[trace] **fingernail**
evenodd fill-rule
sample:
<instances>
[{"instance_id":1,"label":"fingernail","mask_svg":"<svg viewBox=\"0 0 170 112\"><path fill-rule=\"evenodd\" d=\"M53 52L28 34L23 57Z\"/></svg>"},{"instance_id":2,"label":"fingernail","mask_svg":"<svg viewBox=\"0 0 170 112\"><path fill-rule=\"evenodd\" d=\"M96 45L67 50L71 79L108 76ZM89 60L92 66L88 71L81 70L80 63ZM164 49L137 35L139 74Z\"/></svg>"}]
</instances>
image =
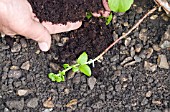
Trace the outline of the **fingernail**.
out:
<instances>
[{"instance_id":1,"label":"fingernail","mask_svg":"<svg viewBox=\"0 0 170 112\"><path fill-rule=\"evenodd\" d=\"M41 50L44 51L48 51L49 49L48 44L45 42L42 42L38 43Z\"/></svg>"}]
</instances>

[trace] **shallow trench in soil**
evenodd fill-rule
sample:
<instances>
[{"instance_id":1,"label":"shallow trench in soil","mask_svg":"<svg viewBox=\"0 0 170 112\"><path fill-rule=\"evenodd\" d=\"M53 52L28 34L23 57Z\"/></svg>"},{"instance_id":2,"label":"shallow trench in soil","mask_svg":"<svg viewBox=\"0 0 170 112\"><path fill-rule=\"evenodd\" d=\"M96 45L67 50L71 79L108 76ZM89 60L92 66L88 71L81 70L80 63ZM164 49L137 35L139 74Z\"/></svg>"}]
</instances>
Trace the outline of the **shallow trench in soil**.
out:
<instances>
[{"instance_id":1,"label":"shallow trench in soil","mask_svg":"<svg viewBox=\"0 0 170 112\"><path fill-rule=\"evenodd\" d=\"M145 0L141 1L135 1L131 9L124 14L114 14L114 20L107 27L103 18L93 18L89 20L84 19L82 27L77 30L53 35L51 50L47 52L41 52L38 47L37 43L31 40L28 40L23 37L19 36L13 39L8 36L4 38L0 38L0 112L63 112L170 112L170 94L169 90L170 82L170 72L169 68L170 64L170 50L168 47L168 43L170 40L170 19L162 10L161 12L157 11L152 14L134 31L125 39L121 41L105 54L101 62L96 62L94 68L92 68L92 77L87 77L80 73L74 73L70 72L66 74L66 81L61 83L51 82L46 75L51 72L57 73L61 69L63 63L71 63L84 51L88 52L89 58L94 58L99 54L111 43L125 32L126 32L146 13L155 6L154 2L151 0Z\"/></svg>"}]
</instances>

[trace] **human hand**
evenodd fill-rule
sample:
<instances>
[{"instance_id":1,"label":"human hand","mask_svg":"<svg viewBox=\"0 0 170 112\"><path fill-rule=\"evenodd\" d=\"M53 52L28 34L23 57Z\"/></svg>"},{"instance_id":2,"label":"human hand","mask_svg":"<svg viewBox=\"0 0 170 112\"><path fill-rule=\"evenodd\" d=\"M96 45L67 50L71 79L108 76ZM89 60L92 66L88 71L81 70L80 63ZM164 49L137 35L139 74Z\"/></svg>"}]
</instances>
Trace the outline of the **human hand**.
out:
<instances>
[{"instance_id":1,"label":"human hand","mask_svg":"<svg viewBox=\"0 0 170 112\"><path fill-rule=\"evenodd\" d=\"M14 35L18 34L29 38L34 40L38 42L39 46L42 51L48 51L50 47L51 43L51 38L50 34L64 32L76 29L80 27L82 23L80 22L70 23L69 21L66 25L58 24L53 24L50 22L46 22L40 23L38 19L35 16L35 14L33 14L31 6L28 2L27 0L1 0L0 3L0 32L2 32L8 35Z\"/></svg>"},{"instance_id":2,"label":"human hand","mask_svg":"<svg viewBox=\"0 0 170 112\"><path fill-rule=\"evenodd\" d=\"M103 16L104 17L108 17L109 16L111 11L108 4L108 0L102 0L103 5L105 9L106 10L100 10L97 12L91 13L94 15L92 16L98 17Z\"/></svg>"}]
</instances>

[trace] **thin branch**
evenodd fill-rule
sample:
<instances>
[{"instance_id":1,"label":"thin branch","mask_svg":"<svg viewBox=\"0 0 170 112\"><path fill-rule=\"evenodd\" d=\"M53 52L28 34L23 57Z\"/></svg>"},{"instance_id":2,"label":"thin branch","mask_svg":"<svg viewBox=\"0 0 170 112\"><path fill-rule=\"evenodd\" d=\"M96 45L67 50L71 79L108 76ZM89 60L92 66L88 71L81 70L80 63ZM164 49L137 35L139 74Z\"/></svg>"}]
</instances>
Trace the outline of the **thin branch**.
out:
<instances>
[{"instance_id":1,"label":"thin branch","mask_svg":"<svg viewBox=\"0 0 170 112\"><path fill-rule=\"evenodd\" d=\"M157 11L157 7L155 7L152 9L141 18L129 31L120 37L116 40L109 46L99 55L92 61L96 61L99 60L109 49L110 51L110 47L111 48L121 40L127 36L135 29L142 23L144 19L154 12L156 9Z\"/></svg>"}]
</instances>

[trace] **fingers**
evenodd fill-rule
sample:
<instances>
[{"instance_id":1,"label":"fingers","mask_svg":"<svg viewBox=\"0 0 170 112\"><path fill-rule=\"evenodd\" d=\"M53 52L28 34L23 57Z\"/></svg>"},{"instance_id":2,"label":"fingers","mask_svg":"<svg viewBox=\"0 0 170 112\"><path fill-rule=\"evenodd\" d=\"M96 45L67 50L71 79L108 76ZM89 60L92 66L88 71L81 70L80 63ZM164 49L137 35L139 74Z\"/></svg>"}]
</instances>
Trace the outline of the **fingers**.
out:
<instances>
[{"instance_id":1,"label":"fingers","mask_svg":"<svg viewBox=\"0 0 170 112\"><path fill-rule=\"evenodd\" d=\"M65 32L78 29L82 24L82 22L78 22L80 21L73 23L69 22L68 21L66 25L60 24L53 24L50 22L42 22L43 26L47 28L50 34L61 33L61 32Z\"/></svg>"},{"instance_id":2,"label":"fingers","mask_svg":"<svg viewBox=\"0 0 170 112\"><path fill-rule=\"evenodd\" d=\"M108 4L108 0L102 0L103 5L106 11L111 11Z\"/></svg>"},{"instance_id":3,"label":"fingers","mask_svg":"<svg viewBox=\"0 0 170 112\"><path fill-rule=\"evenodd\" d=\"M19 34L25 36L38 42L39 46L42 51L48 51L51 45L51 38L50 34L46 28L41 24L38 22L34 20L33 19L30 23L29 21L29 24L25 25L23 31L20 31Z\"/></svg>"}]
</instances>

